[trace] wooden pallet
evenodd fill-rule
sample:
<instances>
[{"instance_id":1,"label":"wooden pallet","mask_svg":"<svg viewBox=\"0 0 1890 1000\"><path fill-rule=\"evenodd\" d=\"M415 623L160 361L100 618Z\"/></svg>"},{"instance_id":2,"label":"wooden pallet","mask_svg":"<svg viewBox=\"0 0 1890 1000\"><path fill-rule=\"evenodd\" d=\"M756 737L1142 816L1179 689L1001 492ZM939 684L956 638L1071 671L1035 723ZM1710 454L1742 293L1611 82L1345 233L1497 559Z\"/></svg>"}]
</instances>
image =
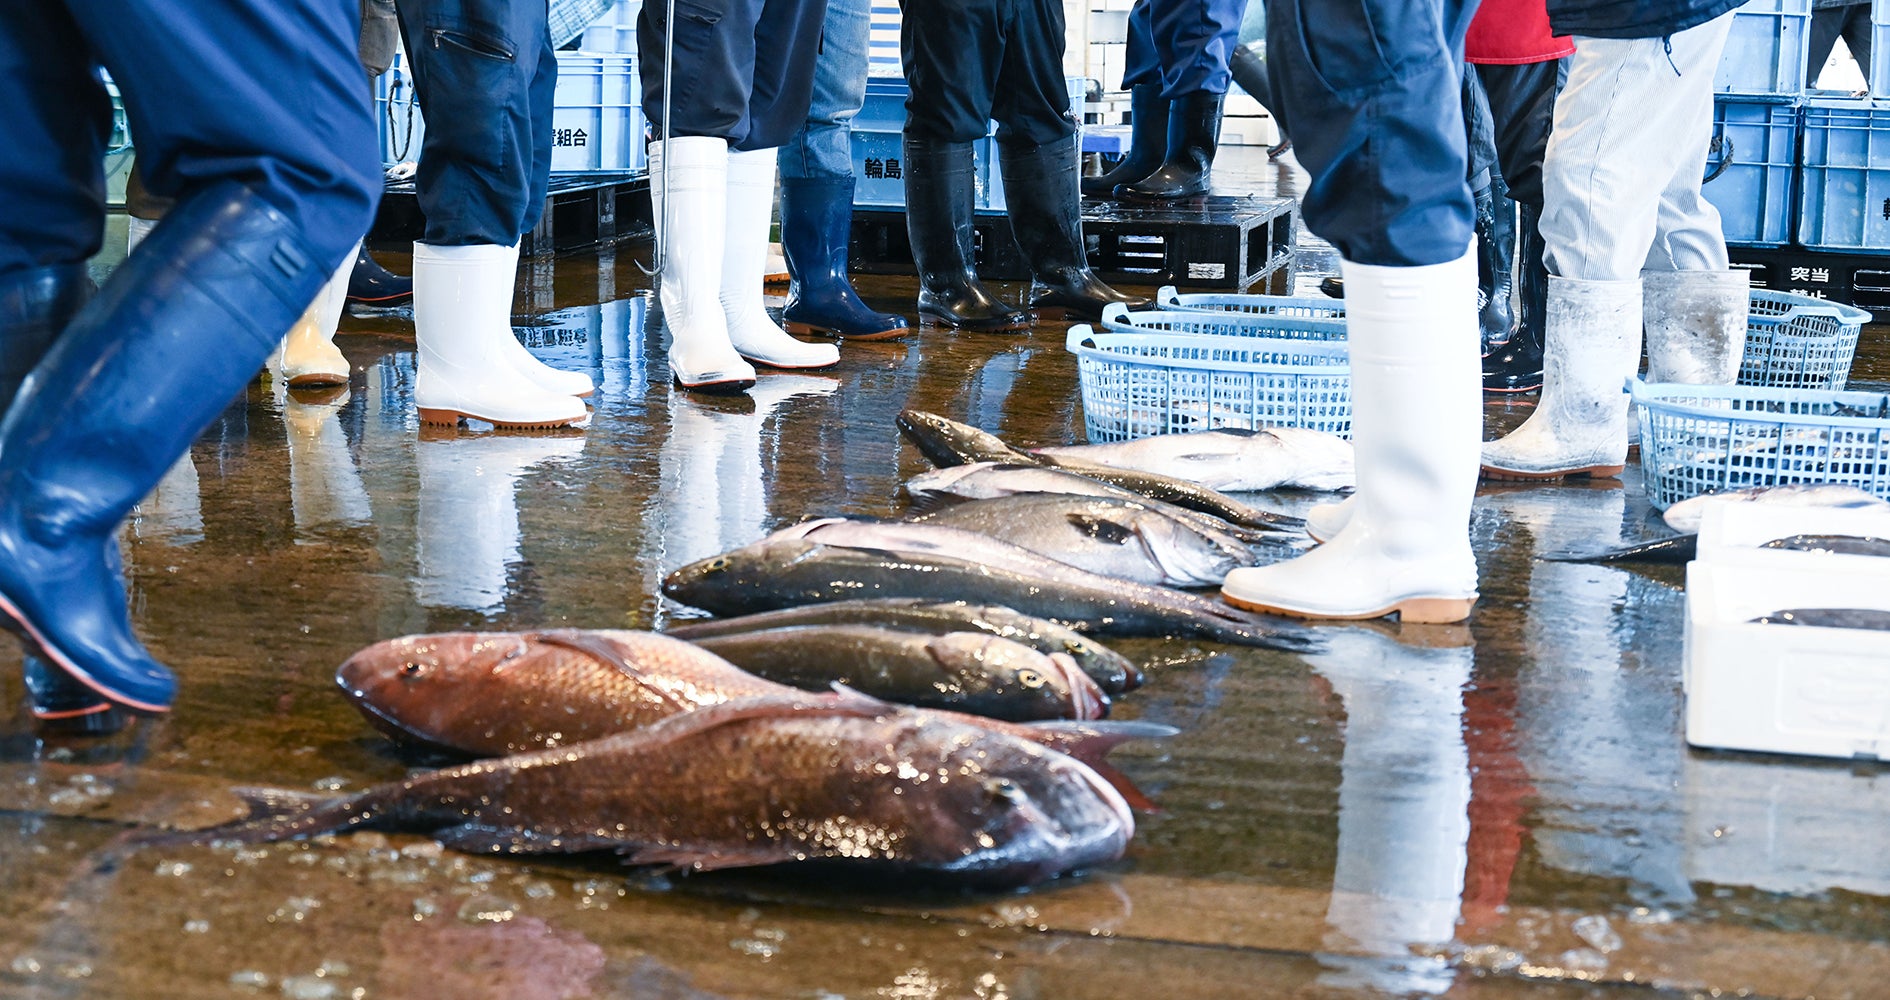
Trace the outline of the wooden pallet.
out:
<instances>
[{"instance_id":1,"label":"wooden pallet","mask_svg":"<svg viewBox=\"0 0 1890 1000\"><path fill-rule=\"evenodd\" d=\"M1265 280L1269 292L1282 295L1289 280L1297 208L1291 199L1213 196L1172 207L1139 206L1103 201L1085 201L1083 225L1090 267L1107 283L1143 286L1170 284L1188 288L1246 290ZM855 208L849 259L852 269L863 273L915 274L903 210ZM974 220L976 268L981 276L995 280L1028 280L1031 272L1003 214L980 214Z\"/></svg>"}]
</instances>

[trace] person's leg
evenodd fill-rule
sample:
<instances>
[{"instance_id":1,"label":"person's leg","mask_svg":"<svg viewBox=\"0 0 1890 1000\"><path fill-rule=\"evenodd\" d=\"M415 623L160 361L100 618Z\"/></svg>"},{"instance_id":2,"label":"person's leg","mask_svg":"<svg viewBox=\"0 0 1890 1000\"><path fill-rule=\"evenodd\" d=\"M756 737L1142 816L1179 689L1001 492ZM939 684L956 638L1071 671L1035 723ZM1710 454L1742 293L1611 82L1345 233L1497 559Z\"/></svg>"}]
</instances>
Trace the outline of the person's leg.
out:
<instances>
[{"instance_id":1,"label":"person's leg","mask_svg":"<svg viewBox=\"0 0 1890 1000\"><path fill-rule=\"evenodd\" d=\"M1151 31L1161 54L1163 94L1170 102L1164 162L1148 177L1122 186L1118 194L1131 199L1161 201L1205 195L1211 183L1209 174L1216 150L1225 94L1231 80L1228 61L1238 37L1244 5L1243 0L1161 0L1156 9Z\"/></svg>"},{"instance_id":2,"label":"person's leg","mask_svg":"<svg viewBox=\"0 0 1890 1000\"><path fill-rule=\"evenodd\" d=\"M864 104L867 77L871 0L828 0L814 71L812 97L804 125L780 148L777 161L781 177L781 240L791 280L783 315L790 333L819 333L847 339L879 339L901 335L907 327L903 317L869 309L853 290L847 273L855 179L852 172L851 122Z\"/></svg>"},{"instance_id":3,"label":"person's leg","mask_svg":"<svg viewBox=\"0 0 1890 1000\"><path fill-rule=\"evenodd\" d=\"M1873 6L1869 3L1853 3L1842 8L1846 13L1842 25L1841 34L1863 74L1868 77L1872 71L1873 34L1871 12ZM1815 68L1822 66L1822 61L1812 64Z\"/></svg>"},{"instance_id":4,"label":"person's leg","mask_svg":"<svg viewBox=\"0 0 1890 1000\"><path fill-rule=\"evenodd\" d=\"M1347 522L1328 543L1292 561L1230 572L1222 595L1237 605L1307 617L1373 617L1396 612L1408 622L1456 621L1466 616L1476 597L1476 566L1467 535L1482 414L1478 386L1473 216L1460 97L1462 41L1473 5L1441 0L1420 3L1374 2L1348 16L1314 0L1276 0L1269 7L1268 64L1286 126L1311 177L1303 203L1307 226L1339 248L1344 275L1359 486Z\"/></svg>"},{"instance_id":5,"label":"person's leg","mask_svg":"<svg viewBox=\"0 0 1890 1000\"><path fill-rule=\"evenodd\" d=\"M176 204L90 302L75 313L0 422L0 611L58 670L102 696L136 711L163 712L172 704L176 679L141 646L127 616L122 582L111 550L115 528L255 371L370 223L379 189L372 120L355 53L357 27L343 4L212 1L192 4L101 2L66 5L85 43L19 62L22 69L91 49L122 89L151 192ZM0 189L6 218L24 193L10 183ZM29 17L49 16L59 5L37 2ZM59 246L59 240L32 236L24 246ZM90 244L95 249L102 217L92 216ZM66 147L60 154L94 156L94 150ZM280 86L285 70L292 70L297 86Z\"/></svg>"},{"instance_id":6,"label":"person's leg","mask_svg":"<svg viewBox=\"0 0 1890 1000\"><path fill-rule=\"evenodd\" d=\"M473 0L402 0L399 10L419 103L428 123L415 184L427 224L423 238L414 244L415 333L418 363L414 402L426 420L453 424L470 417L509 427L554 427L582 421L587 411L577 397L594 389L588 376L544 366L516 341L510 322L519 241L542 214L549 169L550 115L556 68L542 4L485 5Z\"/></svg>"},{"instance_id":7,"label":"person's leg","mask_svg":"<svg viewBox=\"0 0 1890 1000\"><path fill-rule=\"evenodd\" d=\"M1816 8L1812 9L1807 41L1807 85L1814 85L1824 65L1829 59L1837 40L1843 33L1851 8L1847 6ZM1868 74L1868 63L1860 59L1860 64ZM1868 3L1863 8L1868 11Z\"/></svg>"},{"instance_id":8,"label":"person's leg","mask_svg":"<svg viewBox=\"0 0 1890 1000\"><path fill-rule=\"evenodd\" d=\"M1505 345L1485 359L1484 372L1485 391L1520 392L1539 388L1542 383L1542 356L1548 277L1537 223L1542 201L1542 168L1552 123L1555 95L1566 69L1566 59L1522 65L1482 65L1475 67L1490 104L1498 165L1512 198L1520 207L1517 287L1519 292L1515 322Z\"/></svg>"},{"instance_id":9,"label":"person's leg","mask_svg":"<svg viewBox=\"0 0 1890 1000\"><path fill-rule=\"evenodd\" d=\"M972 144L985 136L991 116L1003 52L1001 14L1006 0L905 0L901 32L902 62L910 90L904 134L904 182L909 240L921 282L917 308L921 317L949 326L985 330L1012 330L1028 327L1029 315L998 300L980 281L973 267L975 186Z\"/></svg>"},{"instance_id":10,"label":"person's leg","mask_svg":"<svg viewBox=\"0 0 1890 1000\"><path fill-rule=\"evenodd\" d=\"M1160 58L1152 32L1153 0L1138 0L1129 12L1125 45L1125 67L1121 87L1130 92L1130 150L1108 170L1097 176L1082 178L1081 191L1085 196L1112 198L1116 186L1142 180L1157 169L1165 159L1170 102L1163 92Z\"/></svg>"}]
</instances>

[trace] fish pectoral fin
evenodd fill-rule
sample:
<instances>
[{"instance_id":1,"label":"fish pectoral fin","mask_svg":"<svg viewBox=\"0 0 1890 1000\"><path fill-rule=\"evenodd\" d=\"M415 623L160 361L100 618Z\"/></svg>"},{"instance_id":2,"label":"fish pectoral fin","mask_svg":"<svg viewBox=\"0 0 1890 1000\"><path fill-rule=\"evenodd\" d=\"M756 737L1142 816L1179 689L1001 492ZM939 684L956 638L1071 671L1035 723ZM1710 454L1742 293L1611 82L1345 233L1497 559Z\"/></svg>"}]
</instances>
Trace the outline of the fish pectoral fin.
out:
<instances>
[{"instance_id":1,"label":"fish pectoral fin","mask_svg":"<svg viewBox=\"0 0 1890 1000\"><path fill-rule=\"evenodd\" d=\"M1131 527L1107 518L1073 512L1065 516L1068 522L1086 535L1106 544L1117 545L1124 545L1137 537L1137 532Z\"/></svg>"},{"instance_id":2,"label":"fish pectoral fin","mask_svg":"<svg viewBox=\"0 0 1890 1000\"><path fill-rule=\"evenodd\" d=\"M687 711L694 707L684 703L655 683L641 669L630 663L618 648L599 636L576 630L553 630L526 634L525 638L572 649L586 654L620 671L680 711Z\"/></svg>"},{"instance_id":3,"label":"fish pectoral fin","mask_svg":"<svg viewBox=\"0 0 1890 1000\"><path fill-rule=\"evenodd\" d=\"M919 521L965 502L966 498L949 493L926 491L915 493L909 492L910 501L906 513L906 519L910 521Z\"/></svg>"},{"instance_id":4,"label":"fish pectoral fin","mask_svg":"<svg viewBox=\"0 0 1890 1000\"><path fill-rule=\"evenodd\" d=\"M230 791L249 809L247 819L252 820L283 816L304 812L333 801L331 796L314 793L267 787L246 786L234 788Z\"/></svg>"},{"instance_id":5,"label":"fish pectoral fin","mask_svg":"<svg viewBox=\"0 0 1890 1000\"><path fill-rule=\"evenodd\" d=\"M434 830L430 836L449 849L470 854L530 854L575 853L618 848L622 842L620 838L586 835L570 835L544 832L517 827L497 827L470 823Z\"/></svg>"},{"instance_id":6,"label":"fish pectoral fin","mask_svg":"<svg viewBox=\"0 0 1890 1000\"><path fill-rule=\"evenodd\" d=\"M674 870L708 871L779 864L805 859L805 854L784 845L759 845L743 848L722 846L676 844L619 845L619 852L627 865L658 866Z\"/></svg>"}]
</instances>

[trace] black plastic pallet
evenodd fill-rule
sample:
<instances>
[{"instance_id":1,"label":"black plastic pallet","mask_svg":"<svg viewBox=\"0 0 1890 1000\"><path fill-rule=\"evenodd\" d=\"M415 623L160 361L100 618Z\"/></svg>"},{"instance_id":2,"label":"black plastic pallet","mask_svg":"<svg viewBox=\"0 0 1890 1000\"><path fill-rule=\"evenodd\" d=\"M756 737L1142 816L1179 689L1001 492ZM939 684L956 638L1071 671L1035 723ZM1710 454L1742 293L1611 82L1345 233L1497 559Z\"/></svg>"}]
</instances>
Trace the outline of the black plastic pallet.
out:
<instances>
[{"instance_id":1,"label":"black plastic pallet","mask_svg":"<svg viewBox=\"0 0 1890 1000\"><path fill-rule=\"evenodd\" d=\"M1789 247L1756 247L1735 245L1728 248L1734 265L1752 268L1754 287L1812 295L1871 311L1878 322L1890 322L1890 253L1879 255Z\"/></svg>"},{"instance_id":2,"label":"black plastic pallet","mask_svg":"<svg viewBox=\"0 0 1890 1000\"><path fill-rule=\"evenodd\" d=\"M544 214L537 226L520 241L522 254L581 252L629 240L653 239L647 179L643 172L554 174L550 182ZM413 180L389 183L383 195L376 221L368 237L369 246L406 244L423 237L426 222L419 206Z\"/></svg>"},{"instance_id":3,"label":"black plastic pallet","mask_svg":"<svg viewBox=\"0 0 1890 1000\"><path fill-rule=\"evenodd\" d=\"M1178 206L1144 207L1108 202L1085 202L1083 224L1090 267L1109 283L1144 286L1170 284L1185 287L1244 291L1265 280L1267 293L1284 294L1291 279L1290 263L1295 240L1296 204L1290 199L1214 196ZM902 209L855 208L849 259L852 269L865 273L896 274L916 273ZM975 217L975 261L980 276L995 280L1028 280L1031 273L1004 214L980 214Z\"/></svg>"}]
</instances>

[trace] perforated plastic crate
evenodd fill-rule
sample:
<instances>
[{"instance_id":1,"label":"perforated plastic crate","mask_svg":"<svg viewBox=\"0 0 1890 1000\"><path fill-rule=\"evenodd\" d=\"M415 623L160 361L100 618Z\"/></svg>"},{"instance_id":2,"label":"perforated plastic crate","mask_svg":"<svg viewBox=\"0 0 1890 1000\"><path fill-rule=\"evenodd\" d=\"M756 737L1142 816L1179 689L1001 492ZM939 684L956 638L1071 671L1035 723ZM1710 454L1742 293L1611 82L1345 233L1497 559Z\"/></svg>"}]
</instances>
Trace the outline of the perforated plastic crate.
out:
<instances>
[{"instance_id":1,"label":"perforated plastic crate","mask_svg":"<svg viewBox=\"0 0 1890 1000\"><path fill-rule=\"evenodd\" d=\"M1797 144L1801 110L1796 104L1719 97L1714 106L1714 141L1709 153L1702 193L1719 211L1726 240L1731 243L1781 246L1792 239L1793 182L1797 165Z\"/></svg>"},{"instance_id":2,"label":"perforated plastic crate","mask_svg":"<svg viewBox=\"0 0 1890 1000\"><path fill-rule=\"evenodd\" d=\"M1743 385L1804 388L1837 391L1845 388L1863 324L1870 322L1871 314L1864 310L1799 294L1755 289L1751 294L1746 344L1738 380Z\"/></svg>"},{"instance_id":3,"label":"perforated plastic crate","mask_svg":"<svg viewBox=\"0 0 1890 1000\"><path fill-rule=\"evenodd\" d=\"M1649 384L1634 378L1628 385L1639 412L1642 463L1649 502L1658 509L1703 493L1791 483L1831 483L1851 485L1890 500L1890 394L1758 387Z\"/></svg>"},{"instance_id":4,"label":"perforated plastic crate","mask_svg":"<svg viewBox=\"0 0 1890 1000\"><path fill-rule=\"evenodd\" d=\"M1068 330L1065 348L1077 356L1086 430L1091 443L1115 442L1154 435L1228 427L1252 429L1274 426L1309 428L1349 437L1351 413L1350 375L1344 345L1300 340L1149 333L1105 333L1081 323Z\"/></svg>"},{"instance_id":5,"label":"perforated plastic crate","mask_svg":"<svg viewBox=\"0 0 1890 1000\"><path fill-rule=\"evenodd\" d=\"M1808 100L1804 107L1800 208L1797 230L1799 243L1809 248L1890 251L1890 105L1868 100L1816 100Z\"/></svg>"},{"instance_id":6,"label":"perforated plastic crate","mask_svg":"<svg viewBox=\"0 0 1890 1000\"><path fill-rule=\"evenodd\" d=\"M1261 337L1277 339L1320 341L1342 345L1347 337L1343 318L1205 310L1191 311L1182 310L1130 311L1120 303L1111 303L1103 312L1101 325L1111 333L1174 333L1234 337Z\"/></svg>"},{"instance_id":7,"label":"perforated plastic crate","mask_svg":"<svg viewBox=\"0 0 1890 1000\"><path fill-rule=\"evenodd\" d=\"M1174 285L1160 287L1156 296L1157 309L1168 311L1229 313L1321 319L1343 319L1345 312L1343 300L1326 297L1296 297L1250 294L1210 293L1179 293Z\"/></svg>"},{"instance_id":8,"label":"perforated plastic crate","mask_svg":"<svg viewBox=\"0 0 1890 1000\"><path fill-rule=\"evenodd\" d=\"M1751 0L1736 10L1715 79L1714 90L1719 93L1799 95L1805 88L1811 0Z\"/></svg>"}]
</instances>

